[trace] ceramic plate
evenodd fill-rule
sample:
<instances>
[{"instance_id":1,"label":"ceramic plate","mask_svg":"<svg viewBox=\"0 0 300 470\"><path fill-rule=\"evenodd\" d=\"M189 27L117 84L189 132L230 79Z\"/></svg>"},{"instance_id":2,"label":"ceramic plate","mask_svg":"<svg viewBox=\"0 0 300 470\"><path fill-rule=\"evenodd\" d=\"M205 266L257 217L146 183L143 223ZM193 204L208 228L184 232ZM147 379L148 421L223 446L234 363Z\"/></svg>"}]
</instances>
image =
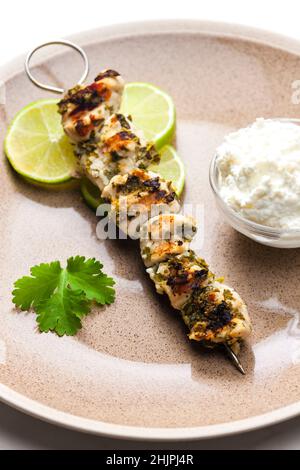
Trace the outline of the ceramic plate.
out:
<instances>
[{"instance_id":1,"label":"ceramic plate","mask_svg":"<svg viewBox=\"0 0 300 470\"><path fill-rule=\"evenodd\" d=\"M299 313L300 293L300 250L280 250L261 246L236 233L222 222L215 207L208 180L209 161L226 133L238 127L246 125L258 117L290 116L299 117L300 108L291 103L292 82L300 77L300 45L293 41L266 33L228 25L192 22L164 22L129 25L108 28L71 38L85 48L91 63L90 80L105 67L118 69L127 81L151 82L166 90L174 98L178 119L176 144L187 170L184 203L203 203L203 216L199 220L203 241L201 252L215 272L224 275L228 284L235 286L248 304L254 327L253 336L242 350L241 358L247 373L245 377L239 374L221 352L210 352L189 341L180 319L162 298L156 295L139 258L137 245L133 242L101 241L96 238L97 219L82 200L78 191L48 192L26 184L12 172L3 155L1 165L0 207L1 213L1 264L0 395L2 400L30 414L68 427L105 435L147 439L187 439L221 435L247 430L282 420L300 413L300 341ZM55 259L66 260L69 256L78 254L98 258L117 282L117 301L109 308L95 308L76 337L60 338L53 334L41 334L36 330L35 315L15 312L11 302L12 283L27 272L30 266ZM1 71L7 103L0 108L1 140L9 122L16 112L31 101L52 95L36 88L26 77L23 70L23 57ZM40 78L64 86L72 84L81 73L80 62L72 51L61 51L43 59L35 70Z\"/></svg>"}]
</instances>

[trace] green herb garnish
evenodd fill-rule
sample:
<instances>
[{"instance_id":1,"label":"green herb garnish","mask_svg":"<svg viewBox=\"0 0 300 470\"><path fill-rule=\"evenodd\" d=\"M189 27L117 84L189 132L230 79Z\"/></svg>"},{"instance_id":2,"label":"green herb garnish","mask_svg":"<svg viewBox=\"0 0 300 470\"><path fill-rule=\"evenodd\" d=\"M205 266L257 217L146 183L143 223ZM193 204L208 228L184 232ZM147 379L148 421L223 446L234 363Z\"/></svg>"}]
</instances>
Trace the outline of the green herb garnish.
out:
<instances>
[{"instance_id":1,"label":"green herb garnish","mask_svg":"<svg viewBox=\"0 0 300 470\"><path fill-rule=\"evenodd\" d=\"M62 268L59 261L35 266L30 269L31 276L22 277L14 283L13 298L13 303L23 311L31 309L37 313L37 321L41 332L55 331L59 336L68 335L74 335L81 327L81 319L90 312L92 302L102 305L111 303L115 300L114 280L102 272L103 265L94 259L85 259L85 257L76 256L68 259L66 268Z\"/></svg>"}]
</instances>

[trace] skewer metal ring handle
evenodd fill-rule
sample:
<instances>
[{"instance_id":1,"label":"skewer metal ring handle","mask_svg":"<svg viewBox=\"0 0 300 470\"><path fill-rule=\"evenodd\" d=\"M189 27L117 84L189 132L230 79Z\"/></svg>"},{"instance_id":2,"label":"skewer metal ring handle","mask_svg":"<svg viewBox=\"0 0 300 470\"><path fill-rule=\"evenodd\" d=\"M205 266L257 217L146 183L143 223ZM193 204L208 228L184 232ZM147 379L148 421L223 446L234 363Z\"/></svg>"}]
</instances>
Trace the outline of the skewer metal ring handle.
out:
<instances>
[{"instance_id":1,"label":"skewer metal ring handle","mask_svg":"<svg viewBox=\"0 0 300 470\"><path fill-rule=\"evenodd\" d=\"M30 69L30 62L35 52L41 49L50 45L62 45L70 47L79 53L82 58L84 62L84 71L81 77L77 83L82 84L87 77L89 70L89 63L88 58L84 50L79 46L70 41L66 40L56 40L52 41L46 42L39 45L30 51L27 56L25 62L25 70L30 80L37 86L42 89L47 90L52 92L63 93L66 91L61 88L50 85L45 84L36 79L33 75Z\"/></svg>"}]
</instances>

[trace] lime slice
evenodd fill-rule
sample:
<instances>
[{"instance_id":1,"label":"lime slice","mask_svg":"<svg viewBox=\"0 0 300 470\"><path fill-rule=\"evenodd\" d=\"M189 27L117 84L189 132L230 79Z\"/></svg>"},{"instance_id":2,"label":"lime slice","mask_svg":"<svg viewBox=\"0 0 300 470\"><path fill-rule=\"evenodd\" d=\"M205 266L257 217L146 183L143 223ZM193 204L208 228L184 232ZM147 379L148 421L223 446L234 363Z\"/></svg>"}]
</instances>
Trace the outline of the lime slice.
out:
<instances>
[{"instance_id":1,"label":"lime slice","mask_svg":"<svg viewBox=\"0 0 300 470\"><path fill-rule=\"evenodd\" d=\"M165 145L159 153L161 157L159 164L151 165L148 169L158 174L166 180L168 181L172 181L178 196L182 193L184 185L185 179L185 170L184 165L181 159L176 151L173 147L169 145Z\"/></svg>"},{"instance_id":2,"label":"lime slice","mask_svg":"<svg viewBox=\"0 0 300 470\"><path fill-rule=\"evenodd\" d=\"M173 146L167 145L160 150L161 159L159 165L153 165L148 169L157 173L165 179L173 182L177 195L180 196L184 187L185 175L185 171L183 163ZM81 184L81 190L83 197L88 205L93 209L96 210L101 203L100 190L89 180L83 177Z\"/></svg>"},{"instance_id":3,"label":"lime slice","mask_svg":"<svg viewBox=\"0 0 300 470\"><path fill-rule=\"evenodd\" d=\"M29 183L35 187L58 192L61 191L67 191L75 189L79 189L81 184L81 180L78 178L72 178L66 181L58 183L44 183L30 179L30 178L22 176L22 180L23 179L28 183Z\"/></svg>"},{"instance_id":4,"label":"lime slice","mask_svg":"<svg viewBox=\"0 0 300 470\"><path fill-rule=\"evenodd\" d=\"M32 182L37 182L43 187L69 181L76 171L76 159L73 153L73 148L63 130L57 108L57 99L47 99L37 101L28 105L17 114L9 127L5 140L4 147L6 155L15 171ZM154 142L157 148L161 148L165 144L171 141L175 128L175 109L172 99L165 93L155 86L145 83L128 83L125 88L121 110L124 114L131 115L136 126L144 131L146 138Z\"/></svg>"},{"instance_id":5,"label":"lime slice","mask_svg":"<svg viewBox=\"0 0 300 470\"><path fill-rule=\"evenodd\" d=\"M96 210L101 203L102 201L99 188L92 183L88 178L82 178L81 183L81 189L82 195L84 199L90 208Z\"/></svg>"},{"instance_id":6,"label":"lime slice","mask_svg":"<svg viewBox=\"0 0 300 470\"><path fill-rule=\"evenodd\" d=\"M51 99L40 100L30 104L24 108L16 115L9 128L5 140L4 147L7 157L15 171L21 175L34 181L42 183L60 183L71 179L76 169L76 159L73 153L73 149L68 139L64 134L60 117L57 111L57 100Z\"/></svg>"},{"instance_id":7,"label":"lime slice","mask_svg":"<svg viewBox=\"0 0 300 470\"><path fill-rule=\"evenodd\" d=\"M174 134L176 117L174 104L170 96L155 86L147 83L134 82L126 85L124 91L120 112L126 115L131 115L134 123L137 128L143 130L145 135L146 139L152 141L158 150L164 145L171 142Z\"/></svg>"}]
</instances>

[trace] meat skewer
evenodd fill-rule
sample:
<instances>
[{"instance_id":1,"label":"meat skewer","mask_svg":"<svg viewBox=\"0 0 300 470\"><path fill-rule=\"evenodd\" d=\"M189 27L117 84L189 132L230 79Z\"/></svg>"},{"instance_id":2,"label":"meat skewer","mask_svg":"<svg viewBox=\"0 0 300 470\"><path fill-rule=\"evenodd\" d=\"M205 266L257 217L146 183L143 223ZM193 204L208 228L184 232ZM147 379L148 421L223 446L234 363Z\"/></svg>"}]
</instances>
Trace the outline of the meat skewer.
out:
<instances>
[{"instance_id":1,"label":"meat skewer","mask_svg":"<svg viewBox=\"0 0 300 470\"><path fill-rule=\"evenodd\" d=\"M111 215L123 232L134 238L140 237L141 256L158 293L167 295L173 308L180 311L183 320L189 330L189 338L211 348L217 345L223 345L235 365L241 373L245 373L237 356L240 344L251 332L251 324L245 303L235 290L218 281L210 271L205 261L197 256L189 246L196 231L196 224L193 218L178 214L180 207L173 185L147 169L150 164L158 161L159 157L153 145L145 140L142 132L134 128L130 118L118 113L124 86L123 80L118 73L112 70L105 70L99 74L90 86L78 86L69 91L59 104L59 111L62 116L62 124L66 133L75 146L75 153L79 159L81 170L100 190L103 198L111 203Z\"/></svg>"},{"instance_id":2,"label":"meat skewer","mask_svg":"<svg viewBox=\"0 0 300 470\"><path fill-rule=\"evenodd\" d=\"M189 338L201 342L208 347L221 343L227 344L234 353L238 354L240 341L246 338L251 332L250 321L245 303L234 289L216 280L205 261L197 256L195 252L188 247L195 233L195 223L191 217L184 217L179 214L164 214L150 220L147 224L147 233L152 235L145 240L141 237L141 251L147 271L154 283L158 293L168 295L172 307L180 311L183 319L190 331Z\"/></svg>"}]
</instances>

